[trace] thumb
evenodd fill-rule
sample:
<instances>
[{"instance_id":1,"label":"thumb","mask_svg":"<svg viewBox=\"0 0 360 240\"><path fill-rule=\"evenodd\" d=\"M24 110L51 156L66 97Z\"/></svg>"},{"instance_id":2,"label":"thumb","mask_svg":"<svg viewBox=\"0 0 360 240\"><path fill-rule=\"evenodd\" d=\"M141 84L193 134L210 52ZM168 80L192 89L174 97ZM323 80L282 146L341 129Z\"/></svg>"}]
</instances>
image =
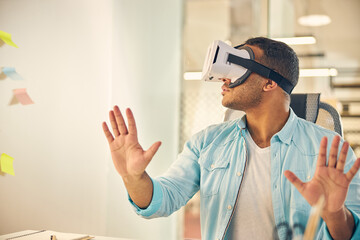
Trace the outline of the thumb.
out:
<instances>
[{"instance_id":1,"label":"thumb","mask_svg":"<svg viewBox=\"0 0 360 240\"><path fill-rule=\"evenodd\" d=\"M300 193L302 193L303 189L305 184L292 172L288 170L287 169L284 173L285 177L295 186Z\"/></svg>"},{"instance_id":2,"label":"thumb","mask_svg":"<svg viewBox=\"0 0 360 240\"><path fill-rule=\"evenodd\" d=\"M157 142L156 142L147 150L146 150L144 155L147 160L148 158L148 161L150 161L158 150L161 145L161 142L159 141Z\"/></svg>"}]
</instances>

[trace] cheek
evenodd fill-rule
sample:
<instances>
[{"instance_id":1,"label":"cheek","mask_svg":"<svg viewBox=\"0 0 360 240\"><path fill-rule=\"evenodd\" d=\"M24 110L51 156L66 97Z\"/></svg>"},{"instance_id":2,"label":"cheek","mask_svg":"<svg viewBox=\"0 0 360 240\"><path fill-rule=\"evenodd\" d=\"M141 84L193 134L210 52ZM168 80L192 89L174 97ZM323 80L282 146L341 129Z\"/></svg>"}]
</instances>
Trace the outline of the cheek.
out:
<instances>
[{"instance_id":1,"label":"cheek","mask_svg":"<svg viewBox=\"0 0 360 240\"><path fill-rule=\"evenodd\" d=\"M246 90L244 89L237 88L236 90L235 88L233 92L232 90L232 96L237 99L243 97L244 97L245 93L246 95Z\"/></svg>"}]
</instances>

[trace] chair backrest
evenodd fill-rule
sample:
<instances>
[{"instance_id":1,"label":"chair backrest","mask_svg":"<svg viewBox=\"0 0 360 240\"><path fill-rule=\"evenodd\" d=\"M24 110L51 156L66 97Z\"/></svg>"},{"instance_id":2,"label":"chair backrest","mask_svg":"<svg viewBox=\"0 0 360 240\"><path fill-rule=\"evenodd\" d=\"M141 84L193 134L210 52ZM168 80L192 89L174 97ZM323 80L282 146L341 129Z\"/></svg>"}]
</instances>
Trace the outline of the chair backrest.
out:
<instances>
[{"instance_id":1,"label":"chair backrest","mask_svg":"<svg viewBox=\"0 0 360 240\"><path fill-rule=\"evenodd\" d=\"M323 127L331 130L337 132L341 136L343 136L343 132L341 120L340 116L336 109L330 105L326 103L320 101L320 93L312 93L310 94L291 94L291 101L290 105L293 110L297 116L306 120L317 124ZM242 117L245 113L242 111L227 109L225 113L224 121L226 121Z\"/></svg>"},{"instance_id":2,"label":"chair backrest","mask_svg":"<svg viewBox=\"0 0 360 240\"><path fill-rule=\"evenodd\" d=\"M309 94L291 94L290 97L291 99L290 106L293 110L297 116L311 122L315 123L318 116L319 111L320 99L320 94L318 93L313 93Z\"/></svg>"},{"instance_id":3,"label":"chair backrest","mask_svg":"<svg viewBox=\"0 0 360 240\"><path fill-rule=\"evenodd\" d=\"M341 136L343 136L343 129L340 115L334 107L324 102L320 102L319 108L319 112L318 117L315 123L325 128L332 130L336 132Z\"/></svg>"}]
</instances>

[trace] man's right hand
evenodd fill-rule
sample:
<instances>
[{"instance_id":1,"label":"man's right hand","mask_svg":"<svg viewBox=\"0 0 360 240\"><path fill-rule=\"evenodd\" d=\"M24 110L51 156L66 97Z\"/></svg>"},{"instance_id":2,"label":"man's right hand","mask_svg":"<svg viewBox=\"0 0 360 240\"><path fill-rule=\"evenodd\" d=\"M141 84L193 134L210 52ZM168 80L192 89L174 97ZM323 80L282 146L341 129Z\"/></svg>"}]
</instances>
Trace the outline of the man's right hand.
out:
<instances>
[{"instance_id":1,"label":"man's right hand","mask_svg":"<svg viewBox=\"0 0 360 240\"><path fill-rule=\"evenodd\" d=\"M157 151L161 144L161 142L154 143L148 150L144 151L138 141L136 123L133 114L130 109L126 109L126 114L128 122L128 126L126 126L124 119L118 106L114 106L113 110L109 112L109 118L112 126L113 134L109 131L108 125L104 122L102 123L103 130L108 141L111 152L112 160L117 171L121 176L132 200L140 207L144 207L145 204L151 202L146 200L144 204L139 203L135 200L144 196L137 196L137 194L144 190L144 187L147 191L151 190L150 195L150 200L152 195L152 185L151 180L145 171L146 168ZM149 184L151 184L150 190L149 188Z\"/></svg>"}]
</instances>

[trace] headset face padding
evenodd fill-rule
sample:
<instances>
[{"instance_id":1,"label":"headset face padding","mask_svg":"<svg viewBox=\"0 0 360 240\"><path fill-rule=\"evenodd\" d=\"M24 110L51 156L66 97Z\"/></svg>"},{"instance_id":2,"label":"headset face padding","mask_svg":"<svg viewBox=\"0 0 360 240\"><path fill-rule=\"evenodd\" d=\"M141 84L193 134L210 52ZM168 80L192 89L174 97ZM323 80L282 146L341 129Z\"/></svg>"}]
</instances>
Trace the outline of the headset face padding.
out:
<instances>
[{"instance_id":1,"label":"headset face padding","mask_svg":"<svg viewBox=\"0 0 360 240\"><path fill-rule=\"evenodd\" d=\"M245 82L248 77L249 77L252 72L248 69L247 70L242 76L241 76L236 80L235 81L230 83L229 86L231 88L233 88L239 85L240 85ZM249 56L249 59L254 60L255 58L255 56L253 51L250 47L246 46L242 46L235 49L246 51L247 51Z\"/></svg>"}]
</instances>

